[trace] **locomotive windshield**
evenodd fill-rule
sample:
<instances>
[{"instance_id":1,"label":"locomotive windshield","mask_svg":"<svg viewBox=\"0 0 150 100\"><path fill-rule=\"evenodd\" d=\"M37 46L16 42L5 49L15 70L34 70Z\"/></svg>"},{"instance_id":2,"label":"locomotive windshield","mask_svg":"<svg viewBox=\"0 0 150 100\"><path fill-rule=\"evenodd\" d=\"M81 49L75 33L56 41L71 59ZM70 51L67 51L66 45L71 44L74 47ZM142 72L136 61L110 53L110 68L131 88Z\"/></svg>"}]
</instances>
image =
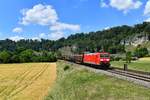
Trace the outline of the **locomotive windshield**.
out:
<instances>
[{"instance_id":1,"label":"locomotive windshield","mask_svg":"<svg viewBox=\"0 0 150 100\"><path fill-rule=\"evenodd\" d=\"M109 54L100 54L100 57L103 58L109 58Z\"/></svg>"}]
</instances>

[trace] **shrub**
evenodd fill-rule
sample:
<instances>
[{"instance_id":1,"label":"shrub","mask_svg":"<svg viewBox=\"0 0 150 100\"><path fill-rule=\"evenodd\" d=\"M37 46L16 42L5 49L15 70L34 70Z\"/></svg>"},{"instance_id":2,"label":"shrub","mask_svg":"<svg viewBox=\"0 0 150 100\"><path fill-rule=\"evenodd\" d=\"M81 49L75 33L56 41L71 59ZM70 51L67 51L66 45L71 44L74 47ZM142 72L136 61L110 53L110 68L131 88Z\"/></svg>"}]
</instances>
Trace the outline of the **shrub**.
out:
<instances>
[{"instance_id":1,"label":"shrub","mask_svg":"<svg viewBox=\"0 0 150 100\"><path fill-rule=\"evenodd\" d=\"M115 60L115 57L114 56L110 56L110 60L113 61Z\"/></svg>"},{"instance_id":2,"label":"shrub","mask_svg":"<svg viewBox=\"0 0 150 100\"><path fill-rule=\"evenodd\" d=\"M71 68L69 67L71 66L67 65L64 67L64 71L65 71L69 69Z\"/></svg>"},{"instance_id":3,"label":"shrub","mask_svg":"<svg viewBox=\"0 0 150 100\"><path fill-rule=\"evenodd\" d=\"M136 56L140 58L140 57L144 57L144 56L148 55L148 51L147 48L137 47L139 48L136 48L135 52L134 50L134 56Z\"/></svg>"},{"instance_id":4,"label":"shrub","mask_svg":"<svg viewBox=\"0 0 150 100\"><path fill-rule=\"evenodd\" d=\"M121 60L123 58L119 57L115 57L114 60L117 61Z\"/></svg>"}]
</instances>

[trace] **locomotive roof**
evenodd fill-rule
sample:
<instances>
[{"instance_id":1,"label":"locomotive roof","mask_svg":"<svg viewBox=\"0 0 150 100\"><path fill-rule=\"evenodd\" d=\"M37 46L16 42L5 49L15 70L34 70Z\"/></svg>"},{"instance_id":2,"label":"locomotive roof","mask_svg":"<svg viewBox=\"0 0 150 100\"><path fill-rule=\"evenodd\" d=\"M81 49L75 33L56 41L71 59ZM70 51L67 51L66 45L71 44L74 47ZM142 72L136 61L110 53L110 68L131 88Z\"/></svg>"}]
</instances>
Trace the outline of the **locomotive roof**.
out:
<instances>
[{"instance_id":1,"label":"locomotive roof","mask_svg":"<svg viewBox=\"0 0 150 100\"><path fill-rule=\"evenodd\" d=\"M95 53L84 53L87 54L110 54L107 52L97 52Z\"/></svg>"}]
</instances>

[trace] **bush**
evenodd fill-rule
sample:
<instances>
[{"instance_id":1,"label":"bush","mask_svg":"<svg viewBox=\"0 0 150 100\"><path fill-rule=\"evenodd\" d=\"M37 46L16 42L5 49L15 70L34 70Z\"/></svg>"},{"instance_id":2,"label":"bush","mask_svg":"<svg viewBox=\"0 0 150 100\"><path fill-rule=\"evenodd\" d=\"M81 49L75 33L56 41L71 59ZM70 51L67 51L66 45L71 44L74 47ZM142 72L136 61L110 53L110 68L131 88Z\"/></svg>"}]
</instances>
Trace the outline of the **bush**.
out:
<instances>
[{"instance_id":1,"label":"bush","mask_svg":"<svg viewBox=\"0 0 150 100\"><path fill-rule=\"evenodd\" d=\"M69 69L71 68L69 67L71 66L67 65L64 67L64 71L65 71Z\"/></svg>"},{"instance_id":2,"label":"bush","mask_svg":"<svg viewBox=\"0 0 150 100\"><path fill-rule=\"evenodd\" d=\"M117 61L121 60L123 58L119 57L115 57L114 60Z\"/></svg>"},{"instance_id":3,"label":"bush","mask_svg":"<svg viewBox=\"0 0 150 100\"><path fill-rule=\"evenodd\" d=\"M110 60L113 61L115 60L115 57L114 56L110 56Z\"/></svg>"},{"instance_id":4,"label":"bush","mask_svg":"<svg viewBox=\"0 0 150 100\"><path fill-rule=\"evenodd\" d=\"M126 61L126 58L124 57L121 58L122 61Z\"/></svg>"},{"instance_id":5,"label":"bush","mask_svg":"<svg viewBox=\"0 0 150 100\"><path fill-rule=\"evenodd\" d=\"M148 55L148 51L147 48L137 47L139 48L136 48L135 52L134 50L134 56L136 56L140 58L141 57L146 57L144 56Z\"/></svg>"}]
</instances>

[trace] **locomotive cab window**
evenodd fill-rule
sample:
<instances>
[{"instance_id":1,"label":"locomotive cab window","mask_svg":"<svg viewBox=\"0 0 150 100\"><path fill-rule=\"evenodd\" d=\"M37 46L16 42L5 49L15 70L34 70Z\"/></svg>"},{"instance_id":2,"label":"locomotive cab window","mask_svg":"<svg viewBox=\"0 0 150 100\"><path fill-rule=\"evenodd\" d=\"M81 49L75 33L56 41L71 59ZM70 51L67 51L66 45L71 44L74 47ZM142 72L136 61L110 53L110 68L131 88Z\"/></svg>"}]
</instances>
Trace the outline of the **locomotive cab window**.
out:
<instances>
[{"instance_id":1,"label":"locomotive cab window","mask_svg":"<svg viewBox=\"0 0 150 100\"><path fill-rule=\"evenodd\" d=\"M103 58L109 58L109 54L100 54L100 57Z\"/></svg>"}]
</instances>

